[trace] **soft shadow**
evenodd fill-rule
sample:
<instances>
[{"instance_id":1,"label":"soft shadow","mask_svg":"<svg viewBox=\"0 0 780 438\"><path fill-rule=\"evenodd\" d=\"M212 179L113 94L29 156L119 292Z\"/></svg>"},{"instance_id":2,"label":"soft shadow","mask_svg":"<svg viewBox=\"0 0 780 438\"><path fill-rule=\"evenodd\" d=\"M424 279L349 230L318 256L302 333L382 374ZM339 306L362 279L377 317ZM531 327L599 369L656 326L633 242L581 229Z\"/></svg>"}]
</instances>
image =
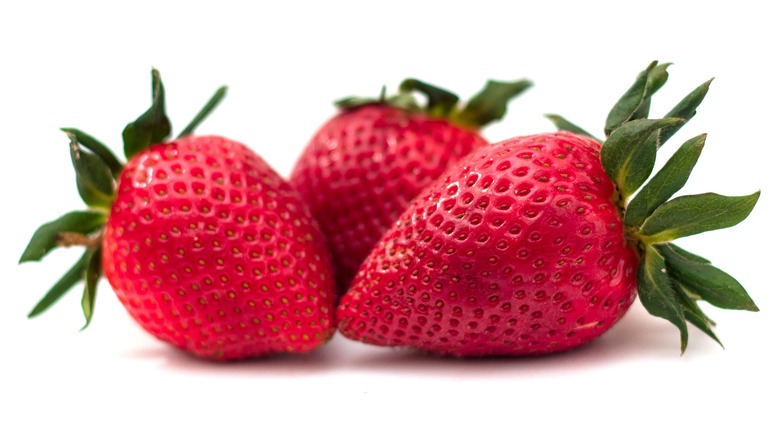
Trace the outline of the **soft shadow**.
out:
<instances>
[{"instance_id":1,"label":"soft shadow","mask_svg":"<svg viewBox=\"0 0 780 438\"><path fill-rule=\"evenodd\" d=\"M279 353L257 358L235 361L213 361L195 356L185 351L161 343L157 346L133 350L127 353L127 358L148 362L157 362L160 367L174 369L178 372L207 373L212 372L222 374L227 370L231 372L259 374L288 375L315 374L327 372L337 366L337 354L329 343L309 353L301 354Z\"/></svg>"},{"instance_id":2,"label":"soft shadow","mask_svg":"<svg viewBox=\"0 0 780 438\"><path fill-rule=\"evenodd\" d=\"M693 356L711 354L721 351L719 346L691 327L689 345L684 358L680 358L680 338L678 330L668 322L651 316L642 308L635 308L605 334L591 343L568 351L541 356L513 357L492 357L464 359L438 356L407 348L393 348L369 347L372 351L364 351L349 360L346 366L355 371L423 375L427 377L442 377L449 378L466 374L470 376L487 376L547 371L576 370L600 367L622 366L630 362L684 360Z\"/></svg>"},{"instance_id":3,"label":"soft shadow","mask_svg":"<svg viewBox=\"0 0 780 438\"><path fill-rule=\"evenodd\" d=\"M512 375L524 373L570 371L600 367L623 366L628 363L642 361L677 361L721 352L720 347L695 329L691 328L689 346L684 357L680 358L680 339L678 330L666 321L650 316L643 308L634 306L624 318L605 334L589 344L567 351L543 356L464 358L443 357L408 348L394 348L370 346L351 341L337 334L329 343L308 354L277 354L243 361L215 362L199 358L161 343L141 349L131 350L127 355L130 359L157 363L160 367L174 369L178 372L205 373L218 373L222 376L228 369L232 375L276 377L308 376L332 373L372 373L449 378L466 375L473 377Z\"/></svg>"}]
</instances>

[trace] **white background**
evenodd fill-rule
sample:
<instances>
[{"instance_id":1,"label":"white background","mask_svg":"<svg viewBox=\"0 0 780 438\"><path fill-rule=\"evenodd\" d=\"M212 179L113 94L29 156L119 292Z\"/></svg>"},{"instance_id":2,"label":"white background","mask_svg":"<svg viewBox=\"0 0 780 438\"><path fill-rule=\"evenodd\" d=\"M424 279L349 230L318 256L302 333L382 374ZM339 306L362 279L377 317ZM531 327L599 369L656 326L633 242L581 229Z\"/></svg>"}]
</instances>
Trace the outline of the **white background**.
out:
<instances>
[{"instance_id":1,"label":"white background","mask_svg":"<svg viewBox=\"0 0 780 438\"><path fill-rule=\"evenodd\" d=\"M700 435L780 436L777 337L778 312L776 207L778 203L778 24L767 2L624 2L467 2L467 6L399 1L383 4L371 2L261 3L251 6L224 0L207 4L196 2L4 2L0 8L0 124L2 139L2 297L0 308L0 436L363 436L665 436ZM168 112L178 132L219 85L230 85L228 98L198 132L225 135L248 144L285 175L314 131L334 112L331 101L350 94L375 95L385 83L390 89L411 75L471 96L488 77L504 80L531 77L537 85L513 103L504 122L484 131L491 140L553 129L541 114L556 111L598 133L608 110L641 69L654 59L674 62L668 84L654 101L658 117L701 82L717 77L696 118L661 151L661 162L685 139L708 131L707 147L684 193L714 191L733 196L763 189L753 215L738 227L684 239L680 245L707 257L742 281L762 310L756 314L706 309L716 321L725 351L693 328L689 350L681 358L675 327L651 317L636 303L626 318L595 343L569 353L534 359L457 361L359 345L340 338L309 356L282 356L234 364L214 364L194 359L150 338L130 320L106 283L102 285L92 326L82 333L78 290L40 318L27 321L26 314L77 255L67 250L51 256L44 264L15 265L37 225L80 206L61 126L76 126L121 150L121 128L149 106L150 67L159 67L167 88Z\"/></svg>"}]
</instances>

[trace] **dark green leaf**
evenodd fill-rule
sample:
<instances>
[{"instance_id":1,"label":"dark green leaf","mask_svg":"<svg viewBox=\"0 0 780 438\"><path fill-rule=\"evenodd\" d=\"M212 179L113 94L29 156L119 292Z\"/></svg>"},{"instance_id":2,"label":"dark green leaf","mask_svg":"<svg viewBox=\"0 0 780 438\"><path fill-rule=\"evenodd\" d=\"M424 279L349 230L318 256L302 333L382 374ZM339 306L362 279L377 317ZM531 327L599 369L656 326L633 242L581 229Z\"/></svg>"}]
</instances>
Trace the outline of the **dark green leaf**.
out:
<instances>
[{"instance_id":1,"label":"dark green leaf","mask_svg":"<svg viewBox=\"0 0 780 438\"><path fill-rule=\"evenodd\" d=\"M433 117L447 117L459 101L459 97L451 92L437 87L422 81L415 79L406 79L401 83L400 88L401 94L417 91L425 95L428 99L426 111Z\"/></svg>"},{"instance_id":2,"label":"dark green leaf","mask_svg":"<svg viewBox=\"0 0 780 438\"><path fill-rule=\"evenodd\" d=\"M651 174L654 166L657 149L645 140L656 134L659 129L681 123L680 119L641 119L627 122L615 130L602 145L601 156L601 162L607 174L616 185L624 199L638 189Z\"/></svg>"},{"instance_id":3,"label":"dark green leaf","mask_svg":"<svg viewBox=\"0 0 780 438\"><path fill-rule=\"evenodd\" d=\"M710 261L705 258L687 251L680 247L670 242L663 244L675 251L678 255L691 261L702 263L710 263Z\"/></svg>"},{"instance_id":4,"label":"dark green leaf","mask_svg":"<svg viewBox=\"0 0 780 438\"><path fill-rule=\"evenodd\" d=\"M90 323L93 315L98 282L102 274L101 246L97 245L88 249L86 254L87 260L86 268L84 277L85 283L84 291L82 297L82 308L86 321L82 330L86 328Z\"/></svg>"},{"instance_id":5,"label":"dark green leaf","mask_svg":"<svg viewBox=\"0 0 780 438\"><path fill-rule=\"evenodd\" d=\"M468 126L482 127L492 122L497 121L502 119L506 113L508 104L513 98L519 95L529 88L533 84L527 80L521 80L513 82L502 82L489 80L484 88L469 100L465 106L455 118L456 122Z\"/></svg>"},{"instance_id":6,"label":"dark green leaf","mask_svg":"<svg viewBox=\"0 0 780 438\"><path fill-rule=\"evenodd\" d=\"M638 295L643 306L653 315L668 320L680 329L681 339L681 349L683 353L687 347L688 333L683 309L678 300L677 295L671 284L670 279L664 269L664 261L661 256L652 246L648 246L637 274Z\"/></svg>"},{"instance_id":7,"label":"dark green leaf","mask_svg":"<svg viewBox=\"0 0 780 438\"><path fill-rule=\"evenodd\" d=\"M678 294L679 301L683 309L685 319L690 322L718 343L722 348L723 345L712 329L714 323L707 317L699 306L689 295L685 287L672 279L672 284Z\"/></svg>"},{"instance_id":8,"label":"dark green leaf","mask_svg":"<svg viewBox=\"0 0 780 438\"><path fill-rule=\"evenodd\" d=\"M677 118L684 119L686 123L696 114L696 110L698 106L703 100L709 90L709 86L713 79L711 79L698 87L689 94L664 117L669 118ZM661 131L658 147L662 145L678 131L684 124L666 128Z\"/></svg>"},{"instance_id":9,"label":"dark green leaf","mask_svg":"<svg viewBox=\"0 0 780 438\"><path fill-rule=\"evenodd\" d=\"M76 263L46 294L36 305L28 315L29 318L35 317L45 311L56 302L77 283L84 280L86 274L86 270L89 251L86 251Z\"/></svg>"},{"instance_id":10,"label":"dark green leaf","mask_svg":"<svg viewBox=\"0 0 780 438\"><path fill-rule=\"evenodd\" d=\"M710 193L696 195L682 196L671 200L661 205L649 216L640 229L640 234L646 237L645 241L652 243L666 242L682 237L733 226L744 220L750 213L758 200L760 191L750 195L731 197Z\"/></svg>"},{"instance_id":11,"label":"dark green leaf","mask_svg":"<svg viewBox=\"0 0 780 438\"><path fill-rule=\"evenodd\" d=\"M216 107L223 99L227 91L227 86L221 86L194 118L177 137L180 138L192 134L197 127Z\"/></svg>"},{"instance_id":12,"label":"dark green leaf","mask_svg":"<svg viewBox=\"0 0 780 438\"><path fill-rule=\"evenodd\" d=\"M39 261L58 245L58 241L62 233L76 233L85 235L98 231L102 226L106 219L105 213L94 211L75 211L66 214L55 220L42 225L34 234L20 259L19 263L34 261Z\"/></svg>"},{"instance_id":13,"label":"dark green leaf","mask_svg":"<svg viewBox=\"0 0 780 438\"><path fill-rule=\"evenodd\" d=\"M605 134L608 138L613 131L626 122L630 120L632 116L642 103L647 85L649 73L657 66L657 61L653 61L647 68L638 75L636 80L612 108L607 118L605 126Z\"/></svg>"},{"instance_id":14,"label":"dark green leaf","mask_svg":"<svg viewBox=\"0 0 780 438\"><path fill-rule=\"evenodd\" d=\"M656 245L665 260L668 273L678 282L704 300L717 307L728 309L757 311L759 310L742 285L733 277L708 263L690 259L686 254L680 254L675 246L669 245Z\"/></svg>"},{"instance_id":15,"label":"dark green leaf","mask_svg":"<svg viewBox=\"0 0 780 438\"><path fill-rule=\"evenodd\" d=\"M651 213L684 186L703 149L706 138L706 133L693 138L682 145L659 172L644 186L630 202L625 213L624 224L630 227L639 227Z\"/></svg>"},{"instance_id":16,"label":"dark green leaf","mask_svg":"<svg viewBox=\"0 0 780 438\"><path fill-rule=\"evenodd\" d=\"M158 70L152 70L152 104L150 108L137 119L126 126L122 134L124 142L124 152L127 159L129 159L141 151L154 144L163 142L171 133L171 125L165 113L165 103L164 88Z\"/></svg>"},{"instance_id":17,"label":"dark green leaf","mask_svg":"<svg viewBox=\"0 0 780 438\"><path fill-rule=\"evenodd\" d=\"M636 110L630 117L629 120L641 119L649 116L652 95L656 93L666 82L668 78L667 68L671 64L667 63L654 66L649 72L643 97L643 98Z\"/></svg>"},{"instance_id":18,"label":"dark green leaf","mask_svg":"<svg viewBox=\"0 0 780 438\"><path fill-rule=\"evenodd\" d=\"M371 97L363 97L352 96L344 98L338 100L333 103L338 109L343 110L347 110L356 108L372 104L377 104L381 102L379 99Z\"/></svg>"},{"instance_id":19,"label":"dark green leaf","mask_svg":"<svg viewBox=\"0 0 780 438\"><path fill-rule=\"evenodd\" d=\"M93 137L75 128L61 128L61 130L67 134L71 134L75 136L77 142L101 158L111 171L113 176L117 177L121 172L123 165L110 149L101 142L97 140Z\"/></svg>"},{"instance_id":20,"label":"dark green leaf","mask_svg":"<svg viewBox=\"0 0 780 438\"><path fill-rule=\"evenodd\" d=\"M555 114L546 114L545 117L549 119L559 130L566 131L573 133L590 137L595 139L601 142L592 135L577 125L576 125L559 115Z\"/></svg>"},{"instance_id":21,"label":"dark green leaf","mask_svg":"<svg viewBox=\"0 0 780 438\"><path fill-rule=\"evenodd\" d=\"M77 185L78 191L81 197L88 206L107 208L111 206L114 198L114 186L115 182L110 169L103 161L100 157L80 147L75 135L71 133L67 133L70 139L70 150L72 163L76 173Z\"/></svg>"}]
</instances>

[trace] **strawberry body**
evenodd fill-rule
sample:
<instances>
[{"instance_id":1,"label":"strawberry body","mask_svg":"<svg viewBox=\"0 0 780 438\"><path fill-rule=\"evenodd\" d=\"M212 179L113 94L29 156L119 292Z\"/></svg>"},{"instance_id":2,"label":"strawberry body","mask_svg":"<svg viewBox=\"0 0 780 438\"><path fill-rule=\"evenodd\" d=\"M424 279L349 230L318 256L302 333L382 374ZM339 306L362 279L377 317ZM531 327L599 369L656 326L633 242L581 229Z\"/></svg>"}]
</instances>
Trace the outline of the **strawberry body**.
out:
<instances>
[{"instance_id":1,"label":"strawberry body","mask_svg":"<svg viewBox=\"0 0 780 438\"><path fill-rule=\"evenodd\" d=\"M345 336L371 344L415 347L437 353L463 356L540 354L570 349L596 338L619 320L636 297L637 253L624 238L620 213L614 203L615 189L599 162L599 142L586 137L563 132L510 139L473 153L446 172L416 198L370 254L338 309L339 328Z\"/></svg>"},{"instance_id":2,"label":"strawberry body","mask_svg":"<svg viewBox=\"0 0 780 438\"><path fill-rule=\"evenodd\" d=\"M314 349L332 335L334 296L332 274L322 236L299 197L289 185L259 157L243 145L220 137L200 137L188 136L169 143L154 145L134 156L123 169L117 180L117 194L106 223L103 242L103 270L113 289L132 317L145 329L158 338L200 356L224 360L246 358L279 351L302 352Z\"/></svg>"},{"instance_id":3,"label":"strawberry body","mask_svg":"<svg viewBox=\"0 0 780 438\"><path fill-rule=\"evenodd\" d=\"M425 113L408 111L385 104L371 104L343 111L323 125L309 143L298 160L291 176L291 183L299 192L322 228L335 266L337 283L342 290L348 286L361 263L376 243L416 195L455 162L476 148L486 145L487 141L474 130L459 126L447 120L434 118Z\"/></svg>"}]
</instances>

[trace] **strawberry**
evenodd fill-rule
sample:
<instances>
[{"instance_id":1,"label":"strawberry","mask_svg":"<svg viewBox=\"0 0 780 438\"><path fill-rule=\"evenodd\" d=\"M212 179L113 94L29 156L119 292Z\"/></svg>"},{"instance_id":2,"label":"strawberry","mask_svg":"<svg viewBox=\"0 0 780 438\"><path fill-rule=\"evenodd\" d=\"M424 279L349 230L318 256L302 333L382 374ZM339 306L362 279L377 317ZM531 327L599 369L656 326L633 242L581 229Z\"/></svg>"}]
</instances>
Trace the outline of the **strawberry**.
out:
<instances>
[{"instance_id":1,"label":"strawberry","mask_svg":"<svg viewBox=\"0 0 780 438\"><path fill-rule=\"evenodd\" d=\"M340 331L349 338L378 345L415 347L435 353L459 356L508 355L536 355L566 350L586 343L600 336L625 314L637 295L650 313L668 320L680 329L682 351L687 347L687 320L719 342L697 301L702 300L726 309L759 310L739 283L703 258L687 252L670 242L676 238L735 225L749 215L760 193L732 198L710 193L669 199L686 181L704 145L704 134L685 142L656 175L645 184L652 172L657 149L692 116L709 88L709 81L690 93L664 119L648 119L651 96L666 82L668 65L652 63L614 107L608 118L603 143L560 116L550 116L564 131L508 139L469 154L424 190L386 233L362 265L351 288L342 299L336 313Z\"/></svg>"},{"instance_id":2,"label":"strawberry","mask_svg":"<svg viewBox=\"0 0 780 438\"><path fill-rule=\"evenodd\" d=\"M291 183L299 191L323 230L334 262L337 283L341 292L348 286L362 261L382 235L415 196L457 160L488 143L479 133L479 128L503 117L509 100L531 85L527 80L510 83L489 81L485 89L460 109L457 95L417 80L410 79L403 82L398 96L375 99L349 98L336 103L343 109L319 129L298 159L291 176ZM416 104L412 95L416 91L428 96L428 108L422 109Z\"/></svg>"},{"instance_id":3,"label":"strawberry","mask_svg":"<svg viewBox=\"0 0 780 438\"><path fill-rule=\"evenodd\" d=\"M81 280L85 283L82 305L88 326L93 314L98 279L103 273L129 313L149 334L200 357L218 360L242 359L277 352L307 352L322 344L332 336L335 295L331 267L322 236L297 193L263 160L243 144L218 136L195 136L190 133L221 99L225 90L221 89L177 139L167 140L171 128L164 111L164 90L158 73L153 70L153 103L151 108L123 131L127 164L123 166L106 146L79 130L67 128L79 192L90 209L69 213L41 227L34 235L20 262L37 261L58 246L84 245L84 255L33 309L30 316L38 315Z\"/></svg>"}]
</instances>

